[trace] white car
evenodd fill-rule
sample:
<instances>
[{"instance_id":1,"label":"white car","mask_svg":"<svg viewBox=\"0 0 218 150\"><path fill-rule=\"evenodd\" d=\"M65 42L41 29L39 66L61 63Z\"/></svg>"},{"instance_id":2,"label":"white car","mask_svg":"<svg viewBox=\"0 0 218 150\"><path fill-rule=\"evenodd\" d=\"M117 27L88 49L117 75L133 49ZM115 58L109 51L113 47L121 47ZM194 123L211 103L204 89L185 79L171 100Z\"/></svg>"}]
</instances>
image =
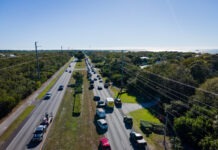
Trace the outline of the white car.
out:
<instances>
[{"instance_id":1,"label":"white car","mask_svg":"<svg viewBox=\"0 0 218 150\"><path fill-rule=\"evenodd\" d=\"M51 92L47 92L44 99L51 99L49 98L53 95L52 94Z\"/></svg>"}]
</instances>

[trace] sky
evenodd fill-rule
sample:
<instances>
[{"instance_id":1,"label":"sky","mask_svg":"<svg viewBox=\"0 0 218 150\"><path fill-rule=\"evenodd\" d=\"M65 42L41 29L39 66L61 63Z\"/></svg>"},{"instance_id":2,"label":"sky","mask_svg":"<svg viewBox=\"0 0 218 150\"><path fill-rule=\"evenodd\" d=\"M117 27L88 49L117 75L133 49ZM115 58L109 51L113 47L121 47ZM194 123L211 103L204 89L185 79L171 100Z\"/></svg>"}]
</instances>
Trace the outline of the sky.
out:
<instances>
[{"instance_id":1,"label":"sky","mask_svg":"<svg viewBox=\"0 0 218 150\"><path fill-rule=\"evenodd\" d=\"M218 0L0 0L0 49L34 49L34 42L37 41L40 49L60 49L61 45L65 49L214 49L218 48Z\"/></svg>"}]
</instances>

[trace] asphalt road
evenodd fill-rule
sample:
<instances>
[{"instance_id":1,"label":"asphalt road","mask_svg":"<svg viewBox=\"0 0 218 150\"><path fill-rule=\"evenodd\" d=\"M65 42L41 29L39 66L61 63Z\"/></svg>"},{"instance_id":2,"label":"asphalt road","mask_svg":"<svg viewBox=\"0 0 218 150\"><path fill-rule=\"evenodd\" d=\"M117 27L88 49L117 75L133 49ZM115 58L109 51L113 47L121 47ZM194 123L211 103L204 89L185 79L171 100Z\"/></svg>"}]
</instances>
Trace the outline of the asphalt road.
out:
<instances>
[{"instance_id":1,"label":"asphalt road","mask_svg":"<svg viewBox=\"0 0 218 150\"><path fill-rule=\"evenodd\" d=\"M42 145L43 142L38 143L38 144L30 142L33 136L33 133L35 129L40 123L40 121L44 114L47 112L49 113L52 112L54 116L55 116L58 110L60 104L65 92L67 86L70 79L72 73L66 72L65 71L56 83L51 89L52 95L50 99L46 100L42 100L41 102L32 113L31 115L23 126L10 143L7 148L7 150L15 150L34 149L40 149ZM76 62L72 62L70 67L67 68L68 72L70 70L73 72ZM60 85L64 85L64 89L62 91L58 91L59 84Z\"/></svg>"},{"instance_id":2,"label":"asphalt road","mask_svg":"<svg viewBox=\"0 0 218 150\"><path fill-rule=\"evenodd\" d=\"M114 109L112 113L107 113L106 118L106 120L108 124L108 130L105 134L106 137L108 138L111 145L112 150L132 150L133 148L129 140L129 134L131 130L132 129L126 129L125 125L123 121L123 117L122 113L117 109L119 108L114 107ZM105 100L108 97L112 97L108 91L108 89L105 89L103 83L100 83L98 79L97 81L94 81L94 90L93 88L94 95L100 96L101 100ZM97 73L95 74L92 73L92 79L97 78ZM98 90L97 88L98 86L102 86L103 89L102 90ZM89 67L90 69L90 66Z\"/></svg>"}]
</instances>

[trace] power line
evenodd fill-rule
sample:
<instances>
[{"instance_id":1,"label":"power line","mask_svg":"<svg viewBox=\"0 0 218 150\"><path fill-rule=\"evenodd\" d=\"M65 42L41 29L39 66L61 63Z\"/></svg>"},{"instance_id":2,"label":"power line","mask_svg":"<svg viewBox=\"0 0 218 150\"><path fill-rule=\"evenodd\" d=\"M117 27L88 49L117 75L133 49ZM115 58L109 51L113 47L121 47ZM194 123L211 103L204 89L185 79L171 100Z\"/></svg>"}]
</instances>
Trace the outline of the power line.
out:
<instances>
[{"instance_id":1,"label":"power line","mask_svg":"<svg viewBox=\"0 0 218 150\"><path fill-rule=\"evenodd\" d=\"M147 87L148 87L155 91L168 98L172 100L174 100L174 98L173 98L168 95L165 94L167 93L163 93L155 89L155 87L151 87L155 85L150 86L152 85L147 85ZM204 114L203 114L200 112L196 110L193 112L195 112L200 115L202 115L207 118L210 118L212 116L208 116ZM143 82L144 80L142 81L138 79L140 78L137 77L139 82L140 82L144 84L144 82ZM127 71L125 70L123 71L127 73ZM184 107L186 106L181 105ZM187 103L186 100L185 103ZM182 99L181 98L181 100L182 100ZM178 113L178 112L177 111L177 113ZM180 115L181 115L181 114L180 113Z\"/></svg>"},{"instance_id":2,"label":"power line","mask_svg":"<svg viewBox=\"0 0 218 150\"><path fill-rule=\"evenodd\" d=\"M40 79L40 72L39 63L38 54L37 47L38 49L37 42L35 42L35 47L36 55L37 67L38 79Z\"/></svg>"},{"instance_id":3,"label":"power line","mask_svg":"<svg viewBox=\"0 0 218 150\"><path fill-rule=\"evenodd\" d=\"M163 76L156 74L147 70L143 70L144 74L145 73L151 74L155 76L169 81L180 84L181 85L194 89L207 93L217 96L218 96L218 94L210 91L205 90L201 88L200 88L190 85L177 81ZM130 66L137 67L133 65L128 63L124 63L127 64L129 64Z\"/></svg>"}]
</instances>

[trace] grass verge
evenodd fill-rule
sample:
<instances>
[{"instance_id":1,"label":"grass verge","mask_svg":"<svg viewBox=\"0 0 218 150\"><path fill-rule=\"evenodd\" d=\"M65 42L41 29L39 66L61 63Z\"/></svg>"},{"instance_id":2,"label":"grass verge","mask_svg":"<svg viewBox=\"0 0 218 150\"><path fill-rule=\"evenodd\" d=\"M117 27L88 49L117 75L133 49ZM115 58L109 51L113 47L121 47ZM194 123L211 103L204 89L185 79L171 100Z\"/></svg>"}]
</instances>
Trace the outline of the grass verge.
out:
<instances>
[{"instance_id":1,"label":"grass verge","mask_svg":"<svg viewBox=\"0 0 218 150\"><path fill-rule=\"evenodd\" d=\"M87 79L86 76L86 71L80 71L84 74L83 81L83 94L80 98L81 104L81 112L80 116L73 116L72 114L74 89L69 87L68 87L63 100L60 106L56 117L51 127L48 137L46 141L43 149L49 150L58 149L66 150L73 149L83 150L92 149L97 149L99 136L96 131L94 123L93 124L96 104L93 100L93 93L92 91L88 89L89 84ZM75 81L72 77L69 84L74 84Z\"/></svg>"},{"instance_id":2,"label":"grass verge","mask_svg":"<svg viewBox=\"0 0 218 150\"><path fill-rule=\"evenodd\" d=\"M31 105L27 107L20 115L20 116L17 117L13 122L7 129L0 137L0 141L2 142L6 141L19 126L24 120L32 111L35 107L34 105Z\"/></svg>"},{"instance_id":3,"label":"grass verge","mask_svg":"<svg viewBox=\"0 0 218 150\"><path fill-rule=\"evenodd\" d=\"M86 59L82 59L82 61L81 62L77 62L75 68L78 69L85 68L86 67L85 60Z\"/></svg>"},{"instance_id":4,"label":"grass verge","mask_svg":"<svg viewBox=\"0 0 218 150\"><path fill-rule=\"evenodd\" d=\"M128 93L125 92L123 93L118 97L122 100L123 103L137 103L138 101L137 102L137 97L133 95L128 94ZM115 97L117 97L119 91L120 90L114 87L111 87L111 89L113 92Z\"/></svg>"},{"instance_id":5,"label":"grass verge","mask_svg":"<svg viewBox=\"0 0 218 150\"><path fill-rule=\"evenodd\" d=\"M134 124L134 128L137 132L141 132L142 133L141 129L140 128L140 120L143 120L159 124L161 124L159 120L154 116L146 109L140 109L129 113L129 115L133 117ZM162 150L164 149L163 144L163 135L154 133L153 133L148 136L143 135L148 143L149 147L150 150ZM168 136L167 138L167 142L169 140Z\"/></svg>"},{"instance_id":6,"label":"grass verge","mask_svg":"<svg viewBox=\"0 0 218 150\"><path fill-rule=\"evenodd\" d=\"M45 95L51 88L56 82L59 78L64 72L69 65L70 63L73 59L72 57L69 62L66 64L65 64L64 68L61 69L57 76L53 79L52 80L46 87L37 97L37 99L42 99Z\"/></svg>"}]
</instances>

